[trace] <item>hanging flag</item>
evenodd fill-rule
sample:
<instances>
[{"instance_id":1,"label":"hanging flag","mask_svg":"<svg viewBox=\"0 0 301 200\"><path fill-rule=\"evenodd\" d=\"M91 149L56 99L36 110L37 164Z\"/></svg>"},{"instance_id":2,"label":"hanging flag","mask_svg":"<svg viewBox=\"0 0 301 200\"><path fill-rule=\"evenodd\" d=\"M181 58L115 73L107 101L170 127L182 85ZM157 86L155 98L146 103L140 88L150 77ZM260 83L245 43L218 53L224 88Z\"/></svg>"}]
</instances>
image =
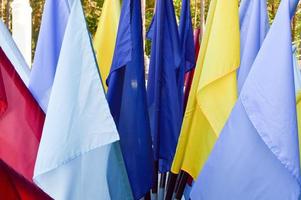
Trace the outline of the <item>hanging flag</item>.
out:
<instances>
[{"instance_id":1,"label":"hanging flag","mask_svg":"<svg viewBox=\"0 0 301 200\"><path fill-rule=\"evenodd\" d=\"M111 144L119 139L112 116L111 116L99 75L93 50L80 0L73 0L68 6L70 10L70 15L67 23L58 61L55 77L52 88L44 127L34 173L34 181L48 194L55 199L110 199L112 190L109 186L110 182L107 176L107 171L109 160L109 156L111 149ZM124 192L124 198L129 200L129 198ZM122 187L118 190L126 190L127 188Z\"/></svg>"},{"instance_id":2,"label":"hanging flag","mask_svg":"<svg viewBox=\"0 0 301 200\"><path fill-rule=\"evenodd\" d=\"M29 84L29 88L31 92L35 98L38 102L40 106L46 114L50 94L55 74L61 47L65 31L67 21L69 16L70 10L67 0L46 0L44 8L40 30L36 49Z\"/></svg>"},{"instance_id":3,"label":"hanging flag","mask_svg":"<svg viewBox=\"0 0 301 200\"><path fill-rule=\"evenodd\" d=\"M156 6L155 14L150 31L148 35L152 42L150 64L148 82L148 108L150 117L151 129L153 139L154 155L155 160L159 161L159 171L163 173L169 171L174 155L179 135L182 116L181 115L181 107L179 99L177 80L177 72L180 66L182 57L179 42L179 38L178 29L175 16L173 2L172 0L158 0Z\"/></svg>"},{"instance_id":4,"label":"hanging flag","mask_svg":"<svg viewBox=\"0 0 301 200\"><path fill-rule=\"evenodd\" d=\"M237 91L236 70L239 66L240 56L239 52L240 48L239 37L238 2L237 0L223 1L212 0L210 5L206 29L204 37L202 41L200 53L198 60L196 69L183 123L176 154L172 168L172 172L177 174L181 169L187 172L195 179L198 175L223 127L235 103L237 96Z\"/></svg>"},{"instance_id":5,"label":"hanging flag","mask_svg":"<svg viewBox=\"0 0 301 200\"><path fill-rule=\"evenodd\" d=\"M185 74L184 89L184 112L185 112L188 100L189 95L191 88L194 75L195 69L192 69L192 70L188 72ZM201 36L201 29L197 28L199 29L195 29L194 34L194 38L195 56L195 60L197 61L199 53Z\"/></svg>"},{"instance_id":6,"label":"hanging flag","mask_svg":"<svg viewBox=\"0 0 301 200\"><path fill-rule=\"evenodd\" d=\"M238 71L238 91L240 92L247 77L253 63L268 31L269 27L267 8L267 1L249 0L242 0L240 7L240 30L241 52L241 65Z\"/></svg>"},{"instance_id":7,"label":"hanging flag","mask_svg":"<svg viewBox=\"0 0 301 200\"><path fill-rule=\"evenodd\" d=\"M184 99L184 90L185 74L190 71L195 67L195 45L194 40L193 29L191 20L190 1L191 0L182 0L182 5L180 18L179 29L180 46L183 54L182 64L179 68L178 73L178 83L180 104L182 107L181 109L183 113L184 111Z\"/></svg>"},{"instance_id":8,"label":"hanging flag","mask_svg":"<svg viewBox=\"0 0 301 200\"><path fill-rule=\"evenodd\" d=\"M6 26L0 18L0 46L4 52L5 53L15 69L18 73L20 77L27 87L29 81L30 71L30 70L24 58L19 50L10 33Z\"/></svg>"},{"instance_id":9,"label":"hanging flag","mask_svg":"<svg viewBox=\"0 0 301 200\"><path fill-rule=\"evenodd\" d=\"M294 45L293 47L293 56L294 74L295 91L296 97L297 112L298 126L298 131L299 141L301 141L301 74L300 67L298 63L297 54L297 49ZM301 142L299 142L299 149L301 149ZM300 158L301 158L301 151L300 153ZM301 163L301 159L300 159L300 163Z\"/></svg>"},{"instance_id":10,"label":"hanging flag","mask_svg":"<svg viewBox=\"0 0 301 200\"><path fill-rule=\"evenodd\" d=\"M119 132L121 148L133 194L134 199L141 199L146 193L150 191L153 184L153 163L152 144L149 120L147 107L146 96L144 68L144 55L143 48L142 27L141 2L134 0L123 0L120 21L118 31L116 44L111 71L107 80L108 84L108 91L107 98L110 106L111 112L113 116Z\"/></svg>"},{"instance_id":11,"label":"hanging flag","mask_svg":"<svg viewBox=\"0 0 301 200\"><path fill-rule=\"evenodd\" d=\"M94 40L94 44L98 65L102 80L105 91L108 89L106 84L106 80L109 74L112 63L114 52L117 34L118 25L119 21L120 13L120 0L105 0L103 5L102 12L98 25Z\"/></svg>"},{"instance_id":12,"label":"hanging flag","mask_svg":"<svg viewBox=\"0 0 301 200\"><path fill-rule=\"evenodd\" d=\"M282 0L273 24L265 39L242 89L238 100L218 140L191 193L191 199L271 199L275 200L292 199L299 199L300 193L300 172L295 92L293 75L294 76L290 19L294 13L298 0Z\"/></svg>"},{"instance_id":13,"label":"hanging flag","mask_svg":"<svg viewBox=\"0 0 301 200\"><path fill-rule=\"evenodd\" d=\"M7 199L11 196L17 196L21 199L49 199L46 194L38 190L32 181L33 171L44 121L44 114L36 102L1 48L0 49L0 131L0 189L0 199ZM9 181L4 180L9 179Z\"/></svg>"}]
</instances>

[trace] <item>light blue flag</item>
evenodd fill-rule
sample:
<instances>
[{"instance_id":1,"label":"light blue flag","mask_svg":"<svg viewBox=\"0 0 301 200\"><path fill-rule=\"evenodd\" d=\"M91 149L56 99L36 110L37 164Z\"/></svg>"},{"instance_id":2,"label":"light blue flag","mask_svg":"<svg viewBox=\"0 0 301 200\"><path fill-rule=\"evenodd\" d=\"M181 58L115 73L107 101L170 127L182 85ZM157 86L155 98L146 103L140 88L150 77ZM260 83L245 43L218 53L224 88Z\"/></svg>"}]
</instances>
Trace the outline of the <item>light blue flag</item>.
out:
<instances>
[{"instance_id":1,"label":"light blue flag","mask_svg":"<svg viewBox=\"0 0 301 200\"><path fill-rule=\"evenodd\" d=\"M243 87L238 100L215 146L196 183L193 188L191 195L192 200L200 199L205 200L235 199L254 200L271 200L298 199L300 192L300 176L296 105L294 82L293 55L292 55L290 19L294 13L298 0L282 0L277 14L273 24L269 32L266 37Z\"/></svg>"},{"instance_id":2,"label":"light blue flag","mask_svg":"<svg viewBox=\"0 0 301 200\"><path fill-rule=\"evenodd\" d=\"M123 199L131 199L130 193L125 193L131 189L120 185L116 180L112 183L113 175L120 173L120 170L108 177L107 173L109 168L113 168L109 172L114 172L115 166L108 166L111 162L112 157L110 157L112 143L119 139L115 125L109 109L101 82L91 42L87 28L80 0L70 0L70 16L67 24L58 62L49 102L47 114L34 172L34 180L41 189L42 189L54 199L70 199L74 200L91 199L117 199L115 191L126 190L123 194ZM112 188L109 184L115 184L116 189ZM116 151L115 145L113 151Z\"/></svg>"},{"instance_id":3,"label":"light blue flag","mask_svg":"<svg viewBox=\"0 0 301 200\"><path fill-rule=\"evenodd\" d=\"M69 17L70 11L68 0L46 0L44 8L40 30L36 49L29 84L29 88L31 92L45 113L46 113L50 94L55 74L59 56L64 35L67 21Z\"/></svg>"},{"instance_id":4,"label":"light blue flag","mask_svg":"<svg viewBox=\"0 0 301 200\"><path fill-rule=\"evenodd\" d=\"M23 56L19 50L6 26L0 18L0 46L7 56L10 61L14 67L25 84L27 86L29 81L30 71L30 70Z\"/></svg>"},{"instance_id":5,"label":"light blue flag","mask_svg":"<svg viewBox=\"0 0 301 200\"><path fill-rule=\"evenodd\" d=\"M240 92L247 77L253 63L268 31L269 27L267 8L266 1L250 0L242 0L240 7L240 26L241 48L241 65L238 72L238 88L239 92Z\"/></svg>"}]
</instances>

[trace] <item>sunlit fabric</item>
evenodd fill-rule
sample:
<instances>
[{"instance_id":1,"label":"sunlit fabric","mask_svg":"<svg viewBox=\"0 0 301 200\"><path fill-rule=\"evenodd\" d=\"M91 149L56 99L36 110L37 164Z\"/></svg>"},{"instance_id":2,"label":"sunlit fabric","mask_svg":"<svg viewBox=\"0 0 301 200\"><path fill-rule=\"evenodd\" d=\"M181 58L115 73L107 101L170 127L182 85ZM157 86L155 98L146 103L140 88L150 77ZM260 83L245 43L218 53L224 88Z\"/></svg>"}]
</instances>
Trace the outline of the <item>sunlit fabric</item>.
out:
<instances>
[{"instance_id":1,"label":"sunlit fabric","mask_svg":"<svg viewBox=\"0 0 301 200\"><path fill-rule=\"evenodd\" d=\"M209 200L232 199L249 199L264 200L271 199L275 200L292 199L298 199L300 195L300 172L297 123L296 105L294 81L294 75L290 21L299 0L282 0L273 24L265 39L242 89L238 100L215 146L196 183L193 188L191 195L191 200L204 199Z\"/></svg>"},{"instance_id":2,"label":"sunlit fabric","mask_svg":"<svg viewBox=\"0 0 301 200\"><path fill-rule=\"evenodd\" d=\"M219 134L227 120L236 101L237 95L237 84L236 71L240 63L239 21L238 8L238 1L234 0L226 1L211 0L207 21L206 30L203 38L188 102L185 114L180 137L172 167L172 172L177 174L181 170L187 171L195 180L208 157Z\"/></svg>"},{"instance_id":3,"label":"sunlit fabric","mask_svg":"<svg viewBox=\"0 0 301 200\"><path fill-rule=\"evenodd\" d=\"M112 117L110 113L98 71L90 38L80 0L69 1L70 14L66 28L58 61L56 73L52 88L41 141L39 148L34 174L34 180L40 188L41 188L54 199L110 199L111 192L107 175L109 156L111 149L111 144L119 139L117 131Z\"/></svg>"}]
</instances>

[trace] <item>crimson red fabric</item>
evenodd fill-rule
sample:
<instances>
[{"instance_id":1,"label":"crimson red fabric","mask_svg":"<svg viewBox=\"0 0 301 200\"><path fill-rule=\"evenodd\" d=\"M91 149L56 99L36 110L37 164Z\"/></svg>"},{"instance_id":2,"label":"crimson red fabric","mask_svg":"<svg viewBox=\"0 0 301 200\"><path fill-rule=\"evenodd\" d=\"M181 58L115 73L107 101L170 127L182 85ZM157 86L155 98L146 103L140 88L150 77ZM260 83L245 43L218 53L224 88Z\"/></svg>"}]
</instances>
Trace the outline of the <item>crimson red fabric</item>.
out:
<instances>
[{"instance_id":1,"label":"crimson red fabric","mask_svg":"<svg viewBox=\"0 0 301 200\"><path fill-rule=\"evenodd\" d=\"M194 73L195 70L193 69L185 74L185 79L184 86L185 84L184 99L184 110L185 112L186 108L190 91L193 79ZM200 29L195 29L194 34L195 53L196 58L196 62L198 57L200 47L201 31Z\"/></svg>"},{"instance_id":2,"label":"crimson red fabric","mask_svg":"<svg viewBox=\"0 0 301 200\"><path fill-rule=\"evenodd\" d=\"M32 181L33 172L44 121L45 115L23 82L6 56L4 52L0 48L0 131L0 159L2 162L0 169L0 197L4 196L7 198L0 198L0 199L40 199L39 193L33 192L36 190L30 190L35 187ZM16 176L12 174L12 170L22 178L25 180L17 179ZM44 194L42 199L46 199L50 198ZM4 162L6 166L13 170L5 169Z\"/></svg>"}]
</instances>

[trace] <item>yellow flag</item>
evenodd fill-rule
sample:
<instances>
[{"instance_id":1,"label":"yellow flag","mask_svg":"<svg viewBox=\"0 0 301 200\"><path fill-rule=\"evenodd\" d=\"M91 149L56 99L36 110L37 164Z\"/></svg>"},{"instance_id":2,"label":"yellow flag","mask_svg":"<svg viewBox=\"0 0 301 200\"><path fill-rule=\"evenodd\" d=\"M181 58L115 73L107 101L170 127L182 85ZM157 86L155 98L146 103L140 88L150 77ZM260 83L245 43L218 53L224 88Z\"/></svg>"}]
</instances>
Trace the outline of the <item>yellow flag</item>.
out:
<instances>
[{"instance_id":1,"label":"yellow flag","mask_svg":"<svg viewBox=\"0 0 301 200\"><path fill-rule=\"evenodd\" d=\"M106 80L109 74L113 58L116 40L119 21L120 13L120 0L105 0L103 5L102 12L98 26L97 31L94 38L94 46L98 63L100 73L105 91L107 91Z\"/></svg>"},{"instance_id":2,"label":"yellow flag","mask_svg":"<svg viewBox=\"0 0 301 200\"><path fill-rule=\"evenodd\" d=\"M187 172L195 179L198 175L209 155L212 149L214 144L227 120L236 101L237 97L237 86L236 71L240 63L240 38L239 27L238 0L211 0L206 28L202 43L195 74L184 119L175 157L173 162L172 169L172 173L178 173L181 169Z\"/></svg>"},{"instance_id":3,"label":"yellow flag","mask_svg":"<svg viewBox=\"0 0 301 200\"><path fill-rule=\"evenodd\" d=\"M298 91L297 96L297 101L296 99L297 107L297 112L298 128L299 144L299 149L301 149L301 91ZM300 152L300 167L301 165L301 150Z\"/></svg>"}]
</instances>

